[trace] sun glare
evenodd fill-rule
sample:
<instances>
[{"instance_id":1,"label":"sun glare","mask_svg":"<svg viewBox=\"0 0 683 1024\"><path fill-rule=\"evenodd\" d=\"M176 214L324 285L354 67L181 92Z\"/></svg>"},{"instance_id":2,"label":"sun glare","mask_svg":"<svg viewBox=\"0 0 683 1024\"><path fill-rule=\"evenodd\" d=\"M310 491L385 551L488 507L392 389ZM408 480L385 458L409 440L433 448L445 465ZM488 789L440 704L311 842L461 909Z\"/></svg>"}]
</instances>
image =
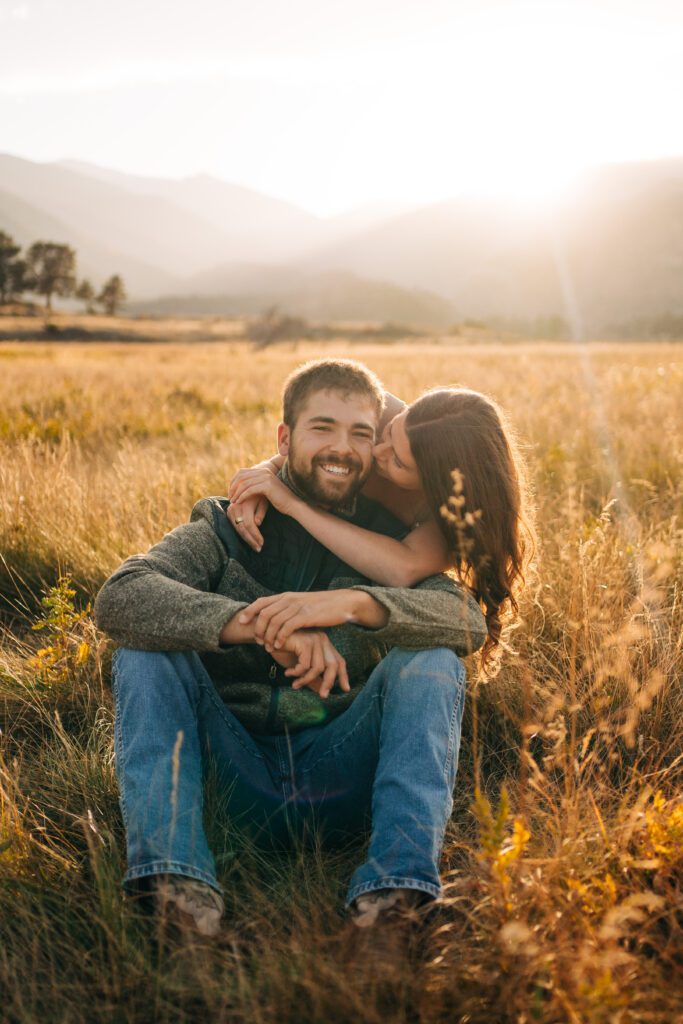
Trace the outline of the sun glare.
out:
<instances>
[{"instance_id":1,"label":"sun glare","mask_svg":"<svg viewBox=\"0 0 683 1024\"><path fill-rule=\"evenodd\" d=\"M660 158L682 152L680 17L651 16L638 1L508 0L429 0L422 15L410 0L396 0L386 25L378 12L358 35L342 30L315 0L298 0L318 22L318 44L260 43L246 4L240 17L214 4L216 23L227 31L192 35L185 20L164 19L165 57L144 45L139 30L113 35L108 48L86 46L75 25L70 52L36 48L34 36L21 57L12 50L0 71L0 122L3 126L3 149L38 161L71 157L155 177L180 177L206 173L296 203L324 217L373 203L427 204L464 194L498 198L528 206L544 206L558 199L577 174L590 165ZM4 33L17 25L30 5L18 4L9 21L0 13ZM247 47L237 45L231 31L240 24Z\"/></svg>"},{"instance_id":2,"label":"sun glare","mask_svg":"<svg viewBox=\"0 0 683 1024\"><path fill-rule=\"evenodd\" d=\"M544 208L560 201L578 175L581 167L570 167L565 163L554 165L545 165L532 157L526 162L509 163L503 168L497 169L498 173L489 173L483 168L477 180L466 191L473 195L506 201L524 208L535 207Z\"/></svg>"}]
</instances>

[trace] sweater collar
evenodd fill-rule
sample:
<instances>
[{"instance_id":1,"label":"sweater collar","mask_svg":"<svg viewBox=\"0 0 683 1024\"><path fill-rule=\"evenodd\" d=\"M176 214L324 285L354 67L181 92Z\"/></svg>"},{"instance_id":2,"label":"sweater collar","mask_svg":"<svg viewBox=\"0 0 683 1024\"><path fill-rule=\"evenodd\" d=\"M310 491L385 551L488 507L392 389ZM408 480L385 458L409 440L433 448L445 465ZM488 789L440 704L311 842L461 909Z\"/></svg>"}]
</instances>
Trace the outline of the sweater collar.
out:
<instances>
[{"instance_id":1,"label":"sweater collar","mask_svg":"<svg viewBox=\"0 0 683 1024\"><path fill-rule=\"evenodd\" d=\"M278 475L282 482L300 498L308 504L312 504L309 497L299 489L293 481L289 473L288 463L286 459ZM333 514L345 519L352 519L356 514L358 501L355 495L346 505L327 510Z\"/></svg>"}]
</instances>

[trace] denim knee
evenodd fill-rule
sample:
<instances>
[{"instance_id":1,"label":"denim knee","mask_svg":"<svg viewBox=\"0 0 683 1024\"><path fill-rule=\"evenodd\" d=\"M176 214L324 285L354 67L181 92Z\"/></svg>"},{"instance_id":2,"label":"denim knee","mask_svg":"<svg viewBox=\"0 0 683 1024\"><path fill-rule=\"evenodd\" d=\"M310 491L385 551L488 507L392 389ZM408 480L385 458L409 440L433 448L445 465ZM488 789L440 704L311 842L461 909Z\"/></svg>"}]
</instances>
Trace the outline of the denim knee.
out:
<instances>
[{"instance_id":1,"label":"denim knee","mask_svg":"<svg viewBox=\"0 0 683 1024\"><path fill-rule=\"evenodd\" d=\"M403 648L393 648L386 660L402 676L406 674L415 674L430 678L445 685L454 684L459 687L464 686L466 674L464 664L457 654L449 648L439 647L415 651ZM396 673L392 672L390 677L395 678Z\"/></svg>"},{"instance_id":2,"label":"denim knee","mask_svg":"<svg viewBox=\"0 0 683 1024\"><path fill-rule=\"evenodd\" d=\"M153 676L159 664L159 653L120 647L115 650L112 659L112 685L116 687L130 680L138 681L142 679L147 679Z\"/></svg>"},{"instance_id":3,"label":"denim knee","mask_svg":"<svg viewBox=\"0 0 683 1024\"><path fill-rule=\"evenodd\" d=\"M202 668L197 655L193 652L146 651L138 649L118 648L114 653L112 660L112 688L116 691L129 684L138 689L147 689L157 684L167 689L174 676L187 690L188 684L194 690L197 683L198 668Z\"/></svg>"}]
</instances>

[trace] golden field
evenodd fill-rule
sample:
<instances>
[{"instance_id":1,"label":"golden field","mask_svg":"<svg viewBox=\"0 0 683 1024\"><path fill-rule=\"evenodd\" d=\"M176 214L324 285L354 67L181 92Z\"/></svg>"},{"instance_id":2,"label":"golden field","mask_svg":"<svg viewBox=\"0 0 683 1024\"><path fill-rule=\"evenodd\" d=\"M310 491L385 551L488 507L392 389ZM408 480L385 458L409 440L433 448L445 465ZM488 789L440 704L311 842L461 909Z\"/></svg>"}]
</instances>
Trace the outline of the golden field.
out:
<instances>
[{"instance_id":1,"label":"golden field","mask_svg":"<svg viewBox=\"0 0 683 1024\"><path fill-rule=\"evenodd\" d=\"M190 344L0 343L0 1018L14 1022L51 1021L404 1022L628 1024L676 1021L683 1006L683 350L679 344L406 343L289 345L256 352L243 341ZM459 383L487 392L505 408L523 446L537 508L538 559L501 672L480 682L473 664L454 810L444 851L445 901L424 931L421 956L409 974L390 965L363 978L350 976L339 942L342 895L358 851L294 851L290 858L267 857L222 826L218 807L210 824L228 907L224 936L211 946L178 946L118 890L125 854L113 766L112 713L108 687L110 645L94 628L87 605L116 564L186 518L202 495L224 493L233 471L273 452L282 379L301 360L329 353L366 361L390 390L409 402L429 385Z\"/></svg>"}]
</instances>

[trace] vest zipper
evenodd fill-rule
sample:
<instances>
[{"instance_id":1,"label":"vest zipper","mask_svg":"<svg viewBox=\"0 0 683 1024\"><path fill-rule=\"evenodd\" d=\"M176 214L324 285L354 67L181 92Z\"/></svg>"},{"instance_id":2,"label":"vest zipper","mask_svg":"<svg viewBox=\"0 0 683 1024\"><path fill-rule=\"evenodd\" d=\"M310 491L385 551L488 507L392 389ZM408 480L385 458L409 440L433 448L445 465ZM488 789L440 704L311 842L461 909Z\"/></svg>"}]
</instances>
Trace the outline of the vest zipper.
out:
<instances>
[{"instance_id":1,"label":"vest zipper","mask_svg":"<svg viewBox=\"0 0 683 1024\"><path fill-rule=\"evenodd\" d=\"M275 682L277 675L277 664L274 663L270 668L268 674L271 684L271 693L268 712L264 730L265 734L269 734L274 727L279 703L279 687ZM312 536L309 540L306 552L302 561L301 568L294 589L296 591L303 591L302 585L308 568L314 546L314 542ZM310 585L304 589L310 589Z\"/></svg>"},{"instance_id":2,"label":"vest zipper","mask_svg":"<svg viewBox=\"0 0 683 1024\"><path fill-rule=\"evenodd\" d=\"M279 688L275 682L277 675L277 664L273 663L269 669L268 676L271 683L271 692L268 711L266 721L264 728L264 732L268 734L274 725L277 713L279 698Z\"/></svg>"}]
</instances>

